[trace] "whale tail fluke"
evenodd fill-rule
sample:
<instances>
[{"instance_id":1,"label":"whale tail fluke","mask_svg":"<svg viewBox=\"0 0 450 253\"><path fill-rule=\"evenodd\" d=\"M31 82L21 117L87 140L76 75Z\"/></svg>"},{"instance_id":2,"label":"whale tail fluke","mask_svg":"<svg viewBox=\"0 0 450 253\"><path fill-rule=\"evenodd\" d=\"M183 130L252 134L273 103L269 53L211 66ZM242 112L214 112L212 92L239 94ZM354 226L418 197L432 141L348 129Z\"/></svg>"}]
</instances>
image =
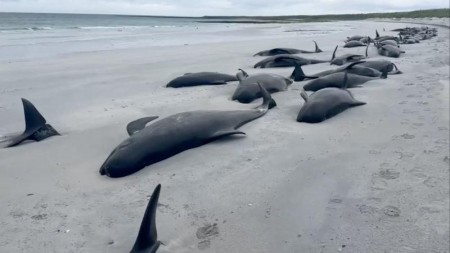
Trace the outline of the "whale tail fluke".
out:
<instances>
[{"instance_id":1,"label":"whale tail fluke","mask_svg":"<svg viewBox=\"0 0 450 253\"><path fill-rule=\"evenodd\" d=\"M26 99L22 98L22 102L24 111L25 123L25 131L20 135L13 137L8 143L7 147L15 146L28 139L31 140L40 141L54 135L60 135L51 125L47 124L45 119L32 103Z\"/></svg>"},{"instance_id":2,"label":"whale tail fluke","mask_svg":"<svg viewBox=\"0 0 450 253\"><path fill-rule=\"evenodd\" d=\"M159 183L156 188L155 188L147 206L140 228L136 241L130 253L138 253L142 252L149 253L155 253L159 247L160 243L157 239L157 234L155 218L156 218L156 212L161 186Z\"/></svg>"}]
</instances>

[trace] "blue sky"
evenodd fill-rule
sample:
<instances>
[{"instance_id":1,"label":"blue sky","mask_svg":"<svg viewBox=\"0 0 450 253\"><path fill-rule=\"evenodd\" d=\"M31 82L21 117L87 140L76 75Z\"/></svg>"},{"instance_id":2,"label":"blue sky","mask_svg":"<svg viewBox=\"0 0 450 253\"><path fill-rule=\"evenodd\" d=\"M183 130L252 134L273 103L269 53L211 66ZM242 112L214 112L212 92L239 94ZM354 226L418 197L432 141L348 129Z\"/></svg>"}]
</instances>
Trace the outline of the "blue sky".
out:
<instances>
[{"instance_id":1,"label":"blue sky","mask_svg":"<svg viewBox=\"0 0 450 253\"><path fill-rule=\"evenodd\" d=\"M449 0L401 0L387 1L365 0L316 0L312 1L290 0L178 0L0 0L0 12L39 12L62 13L125 14L148 15L189 16L218 15L301 15L353 13L381 12L404 11L435 8L449 8Z\"/></svg>"}]
</instances>

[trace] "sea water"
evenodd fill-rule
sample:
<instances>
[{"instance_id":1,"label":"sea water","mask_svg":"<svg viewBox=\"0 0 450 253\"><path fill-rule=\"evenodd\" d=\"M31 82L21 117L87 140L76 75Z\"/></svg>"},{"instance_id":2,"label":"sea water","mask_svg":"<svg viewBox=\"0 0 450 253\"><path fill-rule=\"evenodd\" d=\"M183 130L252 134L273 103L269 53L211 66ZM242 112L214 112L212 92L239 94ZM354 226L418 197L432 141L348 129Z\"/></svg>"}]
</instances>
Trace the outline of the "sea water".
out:
<instances>
[{"instance_id":1,"label":"sea water","mask_svg":"<svg viewBox=\"0 0 450 253\"><path fill-rule=\"evenodd\" d=\"M289 30L300 28L296 33L305 36L313 36L341 29L331 24L292 24L288 25L272 24L260 24L206 23L200 18L111 15L73 14L18 13L0 13L0 61L13 61L44 57L52 57L71 53L132 48L140 47L182 45L201 43L221 42L229 40L240 40L269 38L275 34L279 37L280 33L290 37ZM245 33L241 31L247 29Z\"/></svg>"}]
</instances>

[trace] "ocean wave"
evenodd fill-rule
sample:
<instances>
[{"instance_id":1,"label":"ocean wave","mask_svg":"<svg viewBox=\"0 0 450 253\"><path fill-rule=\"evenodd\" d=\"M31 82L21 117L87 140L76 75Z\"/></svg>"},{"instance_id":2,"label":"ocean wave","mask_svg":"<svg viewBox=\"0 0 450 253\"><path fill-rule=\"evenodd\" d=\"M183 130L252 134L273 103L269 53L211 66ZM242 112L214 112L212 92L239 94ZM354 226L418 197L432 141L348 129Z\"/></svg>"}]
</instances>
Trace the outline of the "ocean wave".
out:
<instances>
[{"instance_id":1,"label":"ocean wave","mask_svg":"<svg viewBox=\"0 0 450 253\"><path fill-rule=\"evenodd\" d=\"M179 27L181 26L169 25L153 25L151 26L87 26L75 27L70 27L73 29L92 30L95 29L136 29L155 28L174 28Z\"/></svg>"},{"instance_id":2,"label":"ocean wave","mask_svg":"<svg viewBox=\"0 0 450 253\"><path fill-rule=\"evenodd\" d=\"M143 29L166 28L171 28L184 27L181 25L151 25L149 26L84 26L62 27L45 27L47 26L39 27L0 27L0 31L4 32L13 31L39 31L48 30L63 29L67 29L72 30L70 29L81 30L130 30Z\"/></svg>"},{"instance_id":3,"label":"ocean wave","mask_svg":"<svg viewBox=\"0 0 450 253\"><path fill-rule=\"evenodd\" d=\"M29 31L46 30L51 30L55 28L50 27L0 27L0 31Z\"/></svg>"},{"instance_id":4,"label":"ocean wave","mask_svg":"<svg viewBox=\"0 0 450 253\"><path fill-rule=\"evenodd\" d=\"M26 28L29 30L35 30L33 31L40 30L51 30L54 28L50 27L32 27L30 28Z\"/></svg>"}]
</instances>

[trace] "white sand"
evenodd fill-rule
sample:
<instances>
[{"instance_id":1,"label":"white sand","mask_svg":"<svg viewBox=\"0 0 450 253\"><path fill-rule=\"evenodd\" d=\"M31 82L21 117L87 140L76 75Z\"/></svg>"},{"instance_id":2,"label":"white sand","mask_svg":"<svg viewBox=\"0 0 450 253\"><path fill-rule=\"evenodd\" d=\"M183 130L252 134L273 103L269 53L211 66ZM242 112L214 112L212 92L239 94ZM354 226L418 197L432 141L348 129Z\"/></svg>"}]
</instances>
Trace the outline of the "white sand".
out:
<instances>
[{"instance_id":1,"label":"white sand","mask_svg":"<svg viewBox=\"0 0 450 253\"><path fill-rule=\"evenodd\" d=\"M305 56L328 60L336 44L342 45L346 36L361 34L373 35L374 30L400 28L408 24L370 22L363 21L278 26L250 26L229 32L238 39L222 42L71 53L41 58L0 61L0 136L21 132L24 126L20 97L29 98L63 136L0 150L0 252L128 252L134 243L149 195L158 183L163 184L157 216L158 237L165 244L158 252L384 252L388 253L419 252L449 252L449 29L440 28L438 37L416 44L402 46L407 53L398 59L391 59L405 74L365 83L364 88L352 90L356 98L369 104L346 111L320 124L305 124L294 121L302 104L299 94L302 83L294 83L288 91L273 95L279 106L265 116L242 127L248 136L227 138L182 153L146 168L128 177L116 179L99 176L98 169L113 148L127 137L125 126L130 120L149 115L166 116L187 110L248 108L254 105L242 105L229 100L237 84L232 83L225 86L170 89L161 87L173 78L186 72L211 71L235 73L240 66L250 73L267 72L288 75L292 68L255 70L250 67L261 58L252 56L255 52L277 46L313 49L312 38L318 42L324 53ZM313 25L342 27L346 29L324 34L288 33L282 31L294 28L307 28ZM327 63L303 67L307 74L331 68ZM364 48L341 49L337 52L363 52ZM203 235L200 228L218 224ZM380 58L371 47L370 58Z\"/></svg>"}]
</instances>

